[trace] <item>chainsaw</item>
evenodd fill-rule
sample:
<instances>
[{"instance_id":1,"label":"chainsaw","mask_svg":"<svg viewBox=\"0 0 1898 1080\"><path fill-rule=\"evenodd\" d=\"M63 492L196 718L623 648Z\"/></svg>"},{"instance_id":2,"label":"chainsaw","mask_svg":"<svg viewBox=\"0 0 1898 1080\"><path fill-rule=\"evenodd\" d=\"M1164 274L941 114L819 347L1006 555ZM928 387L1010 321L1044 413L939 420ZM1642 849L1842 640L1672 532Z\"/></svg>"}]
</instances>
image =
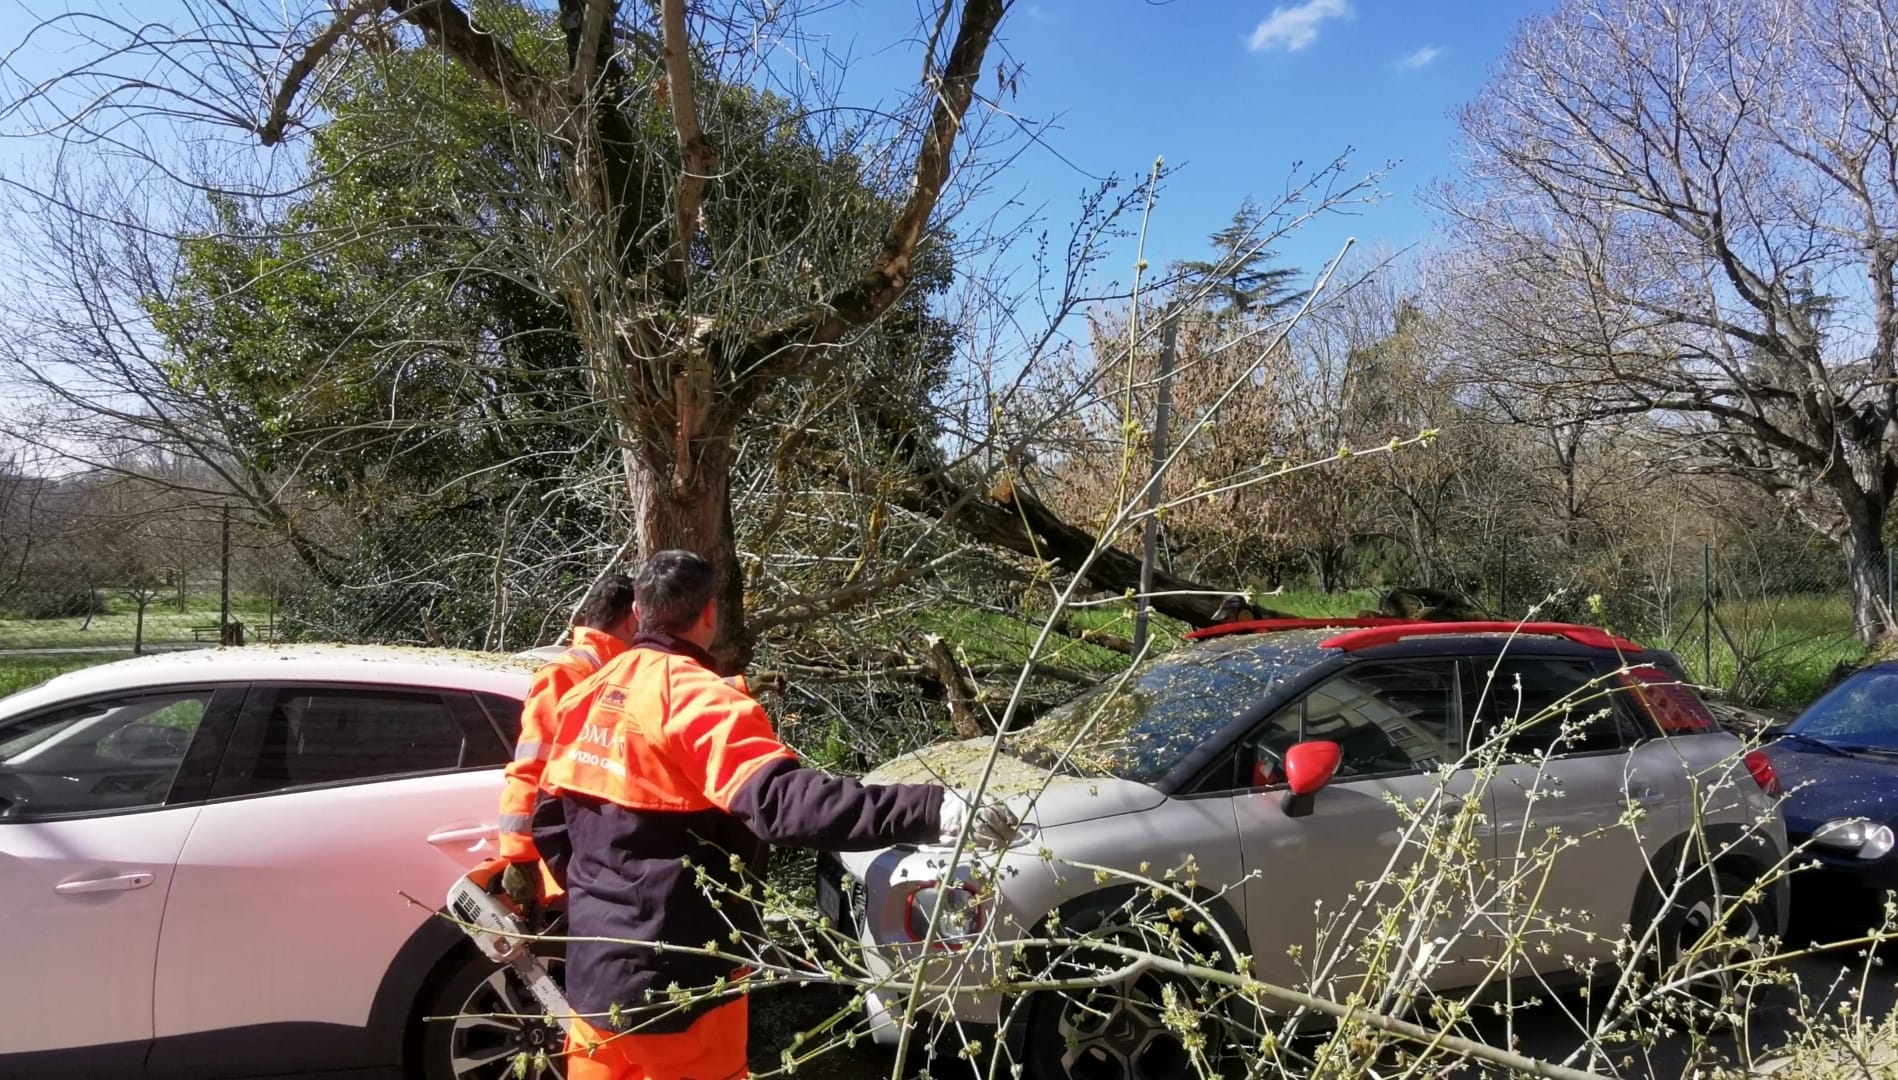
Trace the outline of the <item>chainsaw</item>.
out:
<instances>
[{"instance_id":1,"label":"chainsaw","mask_svg":"<svg viewBox=\"0 0 1898 1080\"><path fill-rule=\"evenodd\" d=\"M501 888L501 877L509 864L507 860L493 858L456 881L447 897L447 909L484 956L513 970L548 1017L565 1032L570 1031L573 1013L566 997L531 947L533 942L525 914Z\"/></svg>"}]
</instances>

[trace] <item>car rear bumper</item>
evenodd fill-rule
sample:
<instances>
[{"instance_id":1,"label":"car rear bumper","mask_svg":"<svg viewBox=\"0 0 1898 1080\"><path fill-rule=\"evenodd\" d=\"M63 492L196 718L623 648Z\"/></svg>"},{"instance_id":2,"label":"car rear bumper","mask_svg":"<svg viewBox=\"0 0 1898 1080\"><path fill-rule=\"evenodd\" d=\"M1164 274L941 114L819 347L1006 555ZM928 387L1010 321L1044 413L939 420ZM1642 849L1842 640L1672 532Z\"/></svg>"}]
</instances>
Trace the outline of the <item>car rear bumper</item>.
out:
<instances>
[{"instance_id":1,"label":"car rear bumper","mask_svg":"<svg viewBox=\"0 0 1898 1080\"><path fill-rule=\"evenodd\" d=\"M846 941L854 943L857 952L846 959L846 970L862 965L871 986L863 992L864 1008L873 1041L891 1046L898 1042L905 1023L997 1025L1001 1012L1002 995L991 992L928 993L918 1002L915 1017L905 1017L915 965L901 952L918 948L913 945L895 946L878 940L868 922L868 890L847 871L839 860L826 852L817 858L816 885L819 914L836 926L839 946ZM979 964L966 962L953 953L941 953L939 958L923 965L924 980L931 986L983 984Z\"/></svg>"}]
</instances>

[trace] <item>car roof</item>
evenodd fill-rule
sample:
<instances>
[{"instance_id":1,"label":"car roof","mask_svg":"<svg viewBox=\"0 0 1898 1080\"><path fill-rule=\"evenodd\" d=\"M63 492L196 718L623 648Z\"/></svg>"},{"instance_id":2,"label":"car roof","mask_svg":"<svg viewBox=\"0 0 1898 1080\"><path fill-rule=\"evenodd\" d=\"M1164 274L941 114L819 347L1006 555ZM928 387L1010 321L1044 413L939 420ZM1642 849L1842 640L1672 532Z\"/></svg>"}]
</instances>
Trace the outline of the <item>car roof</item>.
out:
<instances>
[{"instance_id":1,"label":"car roof","mask_svg":"<svg viewBox=\"0 0 1898 1080\"><path fill-rule=\"evenodd\" d=\"M185 650L155 654L75 670L3 700L7 713L43 704L113 692L179 684L273 681L341 682L467 690L524 698L539 660L529 656L431 648L392 646L302 644Z\"/></svg>"},{"instance_id":2,"label":"car roof","mask_svg":"<svg viewBox=\"0 0 1898 1080\"><path fill-rule=\"evenodd\" d=\"M1333 626L1296 625L1280 630L1261 623L1261 629L1235 628L1230 632L1212 633L1190 640L1161 657L1194 662L1194 658L1252 649L1269 651L1285 665L1310 666L1346 655L1361 658L1478 654L1507 651L1520 654L1615 655L1616 649L1559 636L1467 629L1451 624L1420 623L1401 626L1415 635L1339 643L1353 633L1352 620L1341 619ZM1648 660L1664 653L1623 641L1634 648L1620 650L1628 660Z\"/></svg>"}]
</instances>

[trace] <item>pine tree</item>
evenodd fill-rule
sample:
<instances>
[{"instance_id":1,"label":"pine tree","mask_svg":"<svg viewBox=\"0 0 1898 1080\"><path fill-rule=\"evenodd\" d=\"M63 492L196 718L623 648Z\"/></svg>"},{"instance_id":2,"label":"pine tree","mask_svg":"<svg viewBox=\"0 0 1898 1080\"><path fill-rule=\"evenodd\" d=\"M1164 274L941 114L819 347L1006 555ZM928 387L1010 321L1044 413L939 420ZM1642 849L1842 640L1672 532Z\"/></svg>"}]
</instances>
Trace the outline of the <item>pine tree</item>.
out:
<instances>
[{"instance_id":1,"label":"pine tree","mask_svg":"<svg viewBox=\"0 0 1898 1080\"><path fill-rule=\"evenodd\" d=\"M1234 214L1230 225L1212 234L1209 239L1219 255L1215 261L1183 261L1177 265L1189 284L1206 286L1208 299L1223 311L1243 318L1249 314L1270 315L1295 301L1291 283L1300 273L1296 268L1270 266L1276 254L1263 248L1260 240L1267 232L1262 211L1249 196Z\"/></svg>"}]
</instances>

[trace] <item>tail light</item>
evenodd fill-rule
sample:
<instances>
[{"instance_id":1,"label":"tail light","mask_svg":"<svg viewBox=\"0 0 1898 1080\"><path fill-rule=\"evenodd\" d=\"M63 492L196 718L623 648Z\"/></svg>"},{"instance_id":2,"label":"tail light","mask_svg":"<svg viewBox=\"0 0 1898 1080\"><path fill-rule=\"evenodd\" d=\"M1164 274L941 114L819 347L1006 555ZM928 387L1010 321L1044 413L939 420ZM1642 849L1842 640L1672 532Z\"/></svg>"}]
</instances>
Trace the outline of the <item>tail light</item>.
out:
<instances>
[{"instance_id":1,"label":"tail light","mask_svg":"<svg viewBox=\"0 0 1898 1080\"><path fill-rule=\"evenodd\" d=\"M968 939L980 934L987 921L978 890L973 884L965 882L950 883L927 881L916 884L905 900L904 931L911 941L920 942L925 939L932 916L936 919L936 946L952 950L962 949ZM939 906L942 910L940 916L934 913Z\"/></svg>"},{"instance_id":2,"label":"tail light","mask_svg":"<svg viewBox=\"0 0 1898 1080\"><path fill-rule=\"evenodd\" d=\"M1644 665L1630 668L1624 675L1636 698L1663 733L1669 735L1708 733L1720 730L1717 720L1690 687L1682 684L1678 678L1657 667Z\"/></svg>"},{"instance_id":3,"label":"tail light","mask_svg":"<svg viewBox=\"0 0 1898 1080\"><path fill-rule=\"evenodd\" d=\"M1767 795L1776 796L1782 794L1782 787L1770 759L1763 751L1755 749L1746 753L1743 758L1744 764L1754 780Z\"/></svg>"}]
</instances>

